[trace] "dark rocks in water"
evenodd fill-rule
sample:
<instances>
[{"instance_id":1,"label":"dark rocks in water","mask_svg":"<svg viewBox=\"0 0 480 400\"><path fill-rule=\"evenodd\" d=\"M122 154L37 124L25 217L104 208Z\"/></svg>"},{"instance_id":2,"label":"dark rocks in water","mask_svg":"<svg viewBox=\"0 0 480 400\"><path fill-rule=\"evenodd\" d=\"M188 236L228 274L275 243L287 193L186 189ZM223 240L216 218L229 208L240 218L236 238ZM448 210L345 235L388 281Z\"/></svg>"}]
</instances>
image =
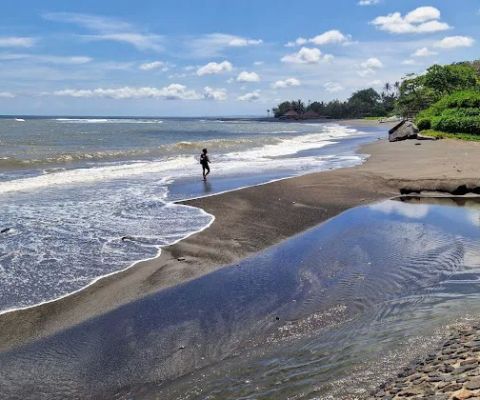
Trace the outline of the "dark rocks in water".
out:
<instances>
[{"instance_id":1,"label":"dark rocks in water","mask_svg":"<svg viewBox=\"0 0 480 400\"><path fill-rule=\"evenodd\" d=\"M130 236L125 236L121 237L121 240L124 241L134 241L135 239L134 237Z\"/></svg>"},{"instance_id":2,"label":"dark rocks in water","mask_svg":"<svg viewBox=\"0 0 480 400\"><path fill-rule=\"evenodd\" d=\"M9 232L11 229L10 227L7 227L0 230L0 232L1 234Z\"/></svg>"},{"instance_id":3,"label":"dark rocks in water","mask_svg":"<svg viewBox=\"0 0 480 400\"><path fill-rule=\"evenodd\" d=\"M419 131L418 127L412 122L408 120L404 120L398 124L389 131L389 141L392 142L410 139L416 139L418 135Z\"/></svg>"}]
</instances>

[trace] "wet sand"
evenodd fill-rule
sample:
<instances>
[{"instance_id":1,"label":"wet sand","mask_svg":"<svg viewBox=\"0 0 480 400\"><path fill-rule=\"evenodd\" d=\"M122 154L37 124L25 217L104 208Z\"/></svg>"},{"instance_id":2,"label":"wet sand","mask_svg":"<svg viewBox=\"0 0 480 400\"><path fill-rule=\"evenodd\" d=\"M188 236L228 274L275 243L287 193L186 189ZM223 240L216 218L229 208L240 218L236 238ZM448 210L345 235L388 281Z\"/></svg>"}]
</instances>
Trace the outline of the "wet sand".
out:
<instances>
[{"instance_id":1,"label":"wet sand","mask_svg":"<svg viewBox=\"0 0 480 400\"><path fill-rule=\"evenodd\" d=\"M322 222L350 208L407 192L419 190L446 191L459 194L480 188L480 143L447 140L428 142L411 141L392 143L383 140L362 147L359 152L371 155L368 161L361 166L311 174L205 198L188 201L184 204L199 206L217 218L209 228L175 245L165 248L159 258L140 263L126 271L101 280L82 291L57 301L28 309L0 315L0 351L40 338L104 313L149 293L193 279L266 248Z\"/></svg>"}]
</instances>

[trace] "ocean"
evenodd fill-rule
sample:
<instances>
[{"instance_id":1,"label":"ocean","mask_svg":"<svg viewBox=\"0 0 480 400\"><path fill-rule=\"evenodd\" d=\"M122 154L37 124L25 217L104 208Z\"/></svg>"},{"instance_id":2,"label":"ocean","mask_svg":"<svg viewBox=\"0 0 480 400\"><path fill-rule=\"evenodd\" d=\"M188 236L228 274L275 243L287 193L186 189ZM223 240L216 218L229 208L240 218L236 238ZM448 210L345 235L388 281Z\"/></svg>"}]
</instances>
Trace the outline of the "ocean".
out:
<instances>
[{"instance_id":1,"label":"ocean","mask_svg":"<svg viewBox=\"0 0 480 400\"><path fill-rule=\"evenodd\" d=\"M157 256L162 246L170 245L208 227L215 220L213 216L200 209L177 204L178 200L218 193L316 171L356 165L367 157L356 153L358 145L372 141L385 133L381 128L354 128L332 123L271 122L239 119L111 118L23 118L0 118L0 280L2 287L0 298L0 313L27 307L54 300L80 290L102 277L125 269L139 261ZM212 172L209 180L203 183L198 157L203 147L209 148Z\"/></svg>"}]
</instances>

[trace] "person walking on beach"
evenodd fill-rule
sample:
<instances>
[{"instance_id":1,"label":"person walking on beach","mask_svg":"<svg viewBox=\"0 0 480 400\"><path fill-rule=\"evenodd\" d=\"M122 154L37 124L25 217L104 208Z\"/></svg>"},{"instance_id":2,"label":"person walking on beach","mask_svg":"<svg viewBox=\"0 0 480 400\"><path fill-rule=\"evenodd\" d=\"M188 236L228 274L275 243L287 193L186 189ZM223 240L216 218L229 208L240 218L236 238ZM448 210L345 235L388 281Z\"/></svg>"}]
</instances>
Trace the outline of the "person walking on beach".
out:
<instances>
[{"instance_id":1,"label":"person walking on beach","mask_svg":"<svg viewBox=\"0 0 480 400\"><path fill-rule=\"evenodd\" d=\"M210 168L209 165L210 161L207 152L208 154L208 150L205 148L204 148L200 156L200 164L202 165L203 173L203 180L205 181L207 180L207 176L210 172Z\"/></svg>"}]
</instances>

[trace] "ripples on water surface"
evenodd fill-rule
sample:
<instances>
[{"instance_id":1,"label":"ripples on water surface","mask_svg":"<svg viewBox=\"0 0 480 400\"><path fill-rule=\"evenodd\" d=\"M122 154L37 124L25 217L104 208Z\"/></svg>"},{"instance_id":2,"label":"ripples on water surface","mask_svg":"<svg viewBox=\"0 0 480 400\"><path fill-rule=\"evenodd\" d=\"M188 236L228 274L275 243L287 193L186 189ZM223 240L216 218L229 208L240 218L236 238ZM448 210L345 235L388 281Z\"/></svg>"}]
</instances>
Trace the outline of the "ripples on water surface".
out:
<instances>
[{"instance_id":1,"label":"ripples on water surface","mask_svg":"<svg viewBox=\"0 0 480 400\"><path fill-rule=\"evenodd\" d=\"M388 201L351 210L330 221L237 264L130 304L54 336L0 355L0 384L4 398L21 399L111 398L120 399L274 399L360 398L418 354L428 350L450 325L480 313L480 203L474 199L455 201L448 199Z\"/></svg>"}]
</instances>

